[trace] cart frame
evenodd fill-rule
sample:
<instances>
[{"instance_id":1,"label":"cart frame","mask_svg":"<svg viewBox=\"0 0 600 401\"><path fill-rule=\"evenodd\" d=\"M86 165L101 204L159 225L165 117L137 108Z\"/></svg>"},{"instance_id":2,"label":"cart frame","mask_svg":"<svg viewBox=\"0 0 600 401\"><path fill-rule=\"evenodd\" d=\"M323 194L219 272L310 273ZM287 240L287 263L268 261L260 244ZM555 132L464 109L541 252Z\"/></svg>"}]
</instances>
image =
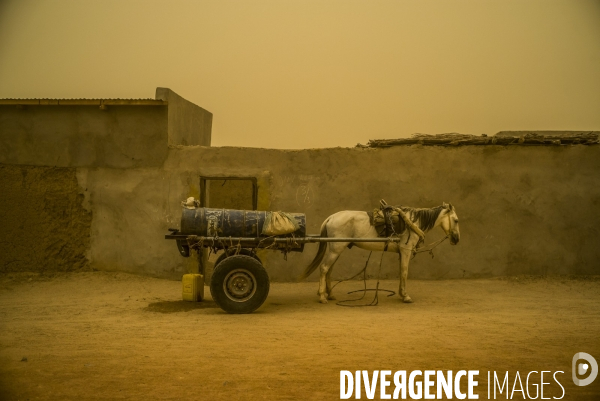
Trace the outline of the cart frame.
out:
<instances>
[{"instance_id":1,"label":"cart frame","mask_svg":"<svg viewBox=\"0 0 600 401\"><path fill-rule=\"evenodd\" d=\"M336 238L322 237L318 235L307 235L303 237L278 236L266 237L208 237L183 234L177 229L169 229L170 234L165 235L165 239L176 241L180 254L185 257L190 257L190 246L200 253L201 249L206 248L226 251L216 261L210 284L211 295L218 306L229 313L250 313L259 308L267 298L270 286L269 277L261 261L256 254L256 249L264 249L279 250L285 253L291 250L303 252L303 245L307 243L349 242L350 244L368 242L397 243L403 239L397 237L375 238Z\"/></svg>"}]
</instances>

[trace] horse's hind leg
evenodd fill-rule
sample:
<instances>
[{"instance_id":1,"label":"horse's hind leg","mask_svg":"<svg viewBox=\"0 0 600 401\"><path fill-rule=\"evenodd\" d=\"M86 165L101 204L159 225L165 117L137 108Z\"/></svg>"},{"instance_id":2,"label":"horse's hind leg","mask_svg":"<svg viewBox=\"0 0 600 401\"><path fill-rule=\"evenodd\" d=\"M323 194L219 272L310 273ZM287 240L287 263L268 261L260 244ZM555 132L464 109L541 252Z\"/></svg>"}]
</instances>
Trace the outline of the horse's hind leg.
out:
<instances>
[{"instance_id":1,"label":"horse's hind leg","mask_svg":"<svg viewBox=\"0 0 600 401\"><path fill-rule=\"evenodd\" d=\"M336 297L332 295L331 275L333 269L331 268L334 266L331 266L327 272L326 275L326 285L327 299L330 300L336 300Z\"/></svg>"},{"instance_id":2,"label":"horse's hind leg","mask_svg":"<svg viewBox=\"0 0 600 401\"><path fill-rule=\"evenodd\" d=\"M333 266L339 257L341 253L337 250L335 246L330 246L323 260L320 265L320 273L319 289L318 293L319 297L319 302L326 303L329 296L329 292L331 291L330 277Z\"/></svg>"}]
</instances>

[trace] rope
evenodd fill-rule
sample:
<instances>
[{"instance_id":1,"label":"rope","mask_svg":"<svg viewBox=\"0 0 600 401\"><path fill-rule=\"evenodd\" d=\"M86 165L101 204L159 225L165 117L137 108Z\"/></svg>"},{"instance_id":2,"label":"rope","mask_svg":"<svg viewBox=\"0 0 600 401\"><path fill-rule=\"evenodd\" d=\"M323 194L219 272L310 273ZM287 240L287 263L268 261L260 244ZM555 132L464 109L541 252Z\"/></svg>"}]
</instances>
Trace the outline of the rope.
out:
<instances>
[{"instance_id":1,"label":"rope","mask_svg":"<svg viewBox=\"0 0 600 401\"><path fill-rule=\"evenodd\" d=\"M331 287L330 294L336 286L342 282L351 280L363 273L363 289L351 291L347 293L347 295L358 292L363 292L363 294L360 298L337 301L336 305L347 307L359 307L374 306L378 305L379 300L378 295L379 292L388 292L390 297L396 294L394 291L383 289L379 289L380 281L380 275L382 262L385 251L381 253L377 278L376 288L366 288L367 284L366 283L367 278L366 271L372 252L371 251L362 270L350 278L341 280ZM359 301L363 299L368 291L376 291L373 300L367 304L354 304L348 305L344 303Z\"/></svg>"},{"instance_id":2,"label":"rope","mask_svg":"<svg viewBox=\"0 0 600 401\"><path fill-rule=\"evenodd\" d=\"M354 307L377 306L379 301L378 296L378 292L388 292L390 297L396 294L394 291L383 289L379 289L380 279L380 275L383 257L390 241L387 241L386 243L380 259L377 278L376 288L366 288L366 279L367 281L366 271L372 252L370 252L363 269L353 276L349 278L338 281L335 285L330 288L330 294L336 286L342 282L354 279L362 273L363 275L363 289L351 291L347 293L347 295L358 292L363 292L363 295L359 298L339 301L335 304L339 306ZM397 242L399 258L399 263L401 263L401 256L400 249L410 250L412 253L411 261L418 253L427 252L434 258L433 249L450 237L447 235L440 240L432 242L423 249L418 247L419 241L415 247L411 248L403 247ZM347 305L344 303L351 302L361 301L365 296L367 291L375 291L375 295L373 299L369 304ZM410 228L409 230L409 237L410 235Z\"/></svg>"},{"instance_id":3,"label":"rope","mask_svg":"<svg viewBox=\"0 0 600 401\"><path fill-rule=\"evenodd\" d=\"M260 248L260 247L263 242L264 241L276 237L274 236L270 236L268 237L262 238L258 243L256 247L256 248ZM269 249L276 245L276 243L274 240L271 244L263 248L265 249Z\"/></svg>"},{"instance_id":4,"label":"rope","mask_svg":"<svg viewBox=\"0 0 600 401\"><path fill-rule=\"evenodd\" d=\"M432 248L426 249L417 248L413 250L413 256L411 257L411 261L418 253L426 252L430 252L429 253L433 259L434 258L433 249L439 245L444 241L449 238L449 235L446 235L445 237L426 246L428 247L432 245L434 246L430 247Z\"/></svg>"}]
</instances>

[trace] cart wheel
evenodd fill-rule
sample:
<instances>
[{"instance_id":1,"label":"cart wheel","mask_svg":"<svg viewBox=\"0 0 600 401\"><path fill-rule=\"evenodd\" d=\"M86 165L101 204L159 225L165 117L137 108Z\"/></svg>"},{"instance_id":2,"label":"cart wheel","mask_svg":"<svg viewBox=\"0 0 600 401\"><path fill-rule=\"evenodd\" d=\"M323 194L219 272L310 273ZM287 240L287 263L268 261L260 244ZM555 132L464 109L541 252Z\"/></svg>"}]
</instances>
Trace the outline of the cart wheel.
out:
<instances>
[{"instance_id":1,"label":"cart wheel","mask_svg":"<svg viewBox=\"0 0 600 401\"><path fill-rule=\"evenodd\" d=\"M216 266L211 279L210 289L213 300L226 312L234 314L238 314L251 313L257 309L263 304L267 297L270 287L268 274L260 262L250 256L242 255L236 255L226 258Z\"/></svg>"},{"instance_id":2,"label":"cart wheel","mask_svg":"<svg viewBox=\"0 0 600 401\"><path fill-rule=\"evenodd\" d=\"M235 256L235 249L231 249L229 250L225 250L217 259L214 265L215 267L228 257ZM249 256L255 259L260 263L262 264L261 260L257 257L255 253L253 253L251 249L247 249L243 248L245 249L241 249L238 255L244 255Z\"/></svg>"}]
</instances>

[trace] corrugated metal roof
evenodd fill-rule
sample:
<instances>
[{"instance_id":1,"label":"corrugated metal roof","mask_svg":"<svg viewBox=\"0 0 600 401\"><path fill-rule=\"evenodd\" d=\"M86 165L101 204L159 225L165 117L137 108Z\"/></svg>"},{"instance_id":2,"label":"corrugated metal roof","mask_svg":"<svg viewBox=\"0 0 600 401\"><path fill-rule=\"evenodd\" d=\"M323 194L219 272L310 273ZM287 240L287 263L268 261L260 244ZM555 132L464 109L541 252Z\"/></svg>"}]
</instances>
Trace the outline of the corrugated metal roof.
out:
<instances>
[{"instance_id":1,"label":"corrugated metal roof","mask_svg":"<svg viewBox=\"0 0 600 401\"><path fill-rule=\"evenodd\" d=\"M165 100L153 99L101 99L49 99L45 98L41 99L24 99L7 98L3 99L0 99L0 105L32 105L30 106L57 105L71 106L78 105L101 106L127 106L131 105L136 106L157 106L166 105L169 103Z\"/></svg>"}]
</instances>

